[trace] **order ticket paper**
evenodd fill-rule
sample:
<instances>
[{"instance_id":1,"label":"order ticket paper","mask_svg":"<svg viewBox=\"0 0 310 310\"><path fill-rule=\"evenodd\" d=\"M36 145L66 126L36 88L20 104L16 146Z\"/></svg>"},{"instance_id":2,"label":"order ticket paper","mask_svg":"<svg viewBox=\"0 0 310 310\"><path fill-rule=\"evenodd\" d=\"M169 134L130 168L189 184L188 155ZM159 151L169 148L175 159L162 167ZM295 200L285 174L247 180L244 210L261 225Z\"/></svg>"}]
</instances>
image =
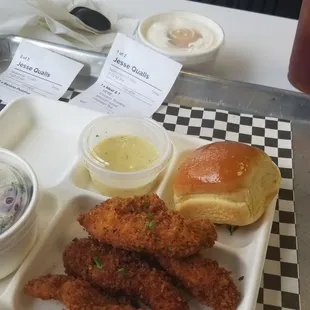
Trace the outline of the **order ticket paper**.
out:
<instances>
[{"instance_id":1,"label":"order ticket paper","mask_svg":"<svg viewBox=\"0 0 310 310\"><path fill-rule=\"evenodd\" d=\"M79 95L70 101L70 103L92 109L109 114L130 114L139 115L147 117L151 116L163 102L174 83L181 69L182 65L148 48L121 34L117 34L116 38L112 46L100 75L95 84Z\"/></svg>"},{"instance_id":2,"label":"order ticket paper","mask_svg":"<svg viewBox=\"0 0 310 310\"><path fill-rule=\"evenodd\" d=\"M0 102L6 104L12 100L23 95L39 95L54 99L59 99L66 91L76 76L84 65L80 63L30 43L24 40L22 40L7 70L0 75Z\"/></svg>"}]
</instances>

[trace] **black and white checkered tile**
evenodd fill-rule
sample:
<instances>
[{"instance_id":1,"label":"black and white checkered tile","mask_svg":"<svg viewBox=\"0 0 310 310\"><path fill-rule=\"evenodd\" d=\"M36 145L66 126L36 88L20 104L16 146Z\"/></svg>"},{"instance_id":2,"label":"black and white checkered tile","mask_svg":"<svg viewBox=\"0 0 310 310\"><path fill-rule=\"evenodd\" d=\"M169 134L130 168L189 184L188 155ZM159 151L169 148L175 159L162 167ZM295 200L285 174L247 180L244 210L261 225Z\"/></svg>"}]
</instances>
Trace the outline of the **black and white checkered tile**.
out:
<instances>
[{"instance_id":1,"label":"black and white checkered tile","mask_svg":"<svg viewBox=\"0 0 310 310\"><path fill-rule=\"evenodd\" d=\"M297 256L297 244L294 205L292 155L291 125L289 121L268 117L264 118L246 114L237 114L222 110L212 110L196 107L181 107L177 105L164 103L152 118L164 125L165 129L185 134L198 136L203 139L215 141L222 140L238 141L250 144L264 150L281 169L282 181L268 248L266 258L260 291L256 310L300 309L298 265Z\"/></svg>"},{"instance_id":2,"label":"black and white checkered tile","mask_svg":"<svg viewBox=\"0 0 310 310\"><path fill-rule=\"evenodd\" d=\"M65 93L59 100L64 102L68 102L82 92L80 91L74 90L73 88L69 88Z\"/></svg>"},{"instance_id":3,"label":"black and white checkered tile","mask_svg":"<svg viewBox=\"0 0 310 310\"><path fill-rule=\"evenodd\" d=\"M298 264L297 257L297 243L294 204L292 155L291 125L289 121L268 117L264 118L246 114L237 114L222 110L213 110L196 107L181 107L175 104L164 103L154 115L153 119L163 124L166 129L212 141L226 140L237 141L250 144L264 150L281 169L282 181L266 257L256 310L300 309ZM79 93L70 88L61 100L67 102Z\"/></svg>"}]
</instances>

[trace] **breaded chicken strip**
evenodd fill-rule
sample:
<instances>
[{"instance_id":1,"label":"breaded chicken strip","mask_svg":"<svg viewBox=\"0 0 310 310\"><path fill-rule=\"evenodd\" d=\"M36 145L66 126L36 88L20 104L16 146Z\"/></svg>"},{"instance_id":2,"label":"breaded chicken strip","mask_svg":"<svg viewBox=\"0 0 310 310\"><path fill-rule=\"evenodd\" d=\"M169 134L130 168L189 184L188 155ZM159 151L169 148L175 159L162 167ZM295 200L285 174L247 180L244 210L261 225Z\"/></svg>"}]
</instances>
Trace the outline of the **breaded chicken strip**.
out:
<instances>
[{"instance_id":1,"label":"breaded chicken strip","mask_svg":"<svg viewBox=\"0 0 310 310\"><path fill-rule=\"evenodd\" d=\"M28 295L45 300L54 299L58 300L64 304L69 310L134 310L134 308L128 305L119 305L117 301L112 298L102 295L97 289L93 287L87 282L70 276L62 275L46 275L29 281L24 288L24 292Z\"/></svg>"},{"instance_id":2,"label":"breaded chicken strip","mask_svg":"<svg viewBox=\"0 0 310 310\"><path fill-rule=\"evenodd\" d=\"M161 256L157 257L160 264L170 275L174 277L186 288L190 291L193 296L197 298L203 303L215 310L235 310L237 307L240 299L240 295L228 271L220 267L216 261L201 257L200 255L195 255L190 257L179 259L172 258Z\"/></svg>"},{"instance_id":3,"label":"breaded chicken strip","mask_svg":"<svg viewBox=\"0 0 310 310\"><path fill-rule=\"evenodd\" d=\"M170 282L162 272L152 267L147 263L141 260L137 254L118 249L114 249L110 246L102 244L97 240L91 239L74 239L66 248L63 254L63 260L66 272L70 275L76 276L104 289L108 289L124 293L129 296L137 298L153 310L189 310L188 306L184 301L179 292Z\"/></svg>"},{"instance_id":4,"label":"breaded chicken strip","mask_svg":"<svg viewBox=\"0 0 310 310\"><path fill-rule=\"evenodd\" d=\"M214 225L207 220L196 220L195 225L191 225L176 212L168 210L164 202L155 194L151 194L132 198L114 198L106 200L89 211L81 214L78 219L79 222L91 236L115 247L138 252L144 252L169 256L185 257L199 252L202 247L212 247L217 237L216 231Z\"/></svg>"}]
</instances>

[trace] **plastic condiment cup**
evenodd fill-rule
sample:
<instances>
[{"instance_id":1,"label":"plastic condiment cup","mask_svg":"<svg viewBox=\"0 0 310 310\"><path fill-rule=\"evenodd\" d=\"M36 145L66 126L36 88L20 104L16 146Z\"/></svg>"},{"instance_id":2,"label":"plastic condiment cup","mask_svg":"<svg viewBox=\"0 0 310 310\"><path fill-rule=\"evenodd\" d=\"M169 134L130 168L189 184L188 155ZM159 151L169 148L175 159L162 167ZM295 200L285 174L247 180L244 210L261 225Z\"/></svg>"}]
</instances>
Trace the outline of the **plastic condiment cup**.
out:
<instances>
[{"instance_id":1,"label":"plastic condiment cup","mask_svg":"<svg viewBox=\"0 0 310 310\"><path fill-rule=\"evenodd\" d=\"M35 242L37 234L36 213L36 206L38 198L38 183L36 175L30 165L16 154L5 149L0 148L1 176L6 175L9 180L1 179L1 185L2 199L1 203L2 213L2 223L6 212L12 213L12 207L19 214L11 226L5 229L0 235L0 279L5 277L17 269L30 251Z\"/></svg>"},{"instance_id":2,"label":"plastic condiment cup","mask_svg":"<svg viewBox=\"0 0 310 310\"><path fill-rule=\"evenodd\" d=\"M90 174L93 183L96 189L101 193L109 197L119 196L123 197L135 195L142 195L151 191L155 184L158 176L166 167L172 155L172 144L165 129L156 122L150 119L136 116L103 116L90 123L81 133L79 144L80 153ZM130 135L139 137L145 140L151 144L156 148L160 158L151 166L143 170L126 172L119 172L107 169L102 161L92 151L95 145L107 138L121 135Z\"/></svg>"},{"instance_id":3,"label":"plastic condiment cup","mask_svg":"<svg viewBox=\"0 0 310 310\"><path fill-rule=\"evenodd\" d=\"M183 64L183 69L200 73L208 73L213 69L218 53L224 42L224 31L216 22L204 16L195 13L179 11L173 11L171 12L162 13L150 16L141 21L138 28L137 35L138 41L158 52L182 64ZM208 41L205 48L192 49L176 48L164 48L151 42L148 38L148 33L154 23L158 23L162 21L169 21L173 28L173 21L184 20L184 24L188 23L188 25L181 26L180 31L186 30L191 31L198 24L208 32ZM191 22L195 24L191 29ZM153 32L158 34L158 31Z\"/></svg>"}]
</instances>

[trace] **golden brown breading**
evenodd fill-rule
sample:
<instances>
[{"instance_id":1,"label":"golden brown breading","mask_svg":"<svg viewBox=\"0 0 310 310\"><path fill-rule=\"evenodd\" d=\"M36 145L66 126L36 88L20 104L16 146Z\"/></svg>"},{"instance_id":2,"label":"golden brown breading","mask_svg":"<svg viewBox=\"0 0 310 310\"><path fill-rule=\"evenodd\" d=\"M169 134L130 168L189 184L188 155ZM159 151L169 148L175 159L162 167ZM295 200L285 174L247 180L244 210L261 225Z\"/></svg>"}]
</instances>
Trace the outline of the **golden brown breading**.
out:
<instances>
[{"instance_id":1,"label":"golden brown breading","mask_svg":"<svg viewBox=\"0 0 310 310\"><path fill-rule=\"evenodd\" d=\"M74 281L76 278L65 275L53 275L49 274L33 279L26 284L24 288L24 292L28 295L45 300L54 299L58 299L60 294L59 292L65 282L70 281Z\"/></svg>"},{"instance_id":2,"label":"golden brown breading","mask_svg":"<svg viewBox=\"0 0 310 310\"><path fill-rule=\"evenodd\" d=\"M122 292L130 296L137 298L147 305L153 310L189 310L188 306L184 301L180 293L171 283L163 273L152 267L141 259L137 254L123 250L115 249L96 240L90 239L74 239L66 248L63 254L63 260L66 271L68 274L80 277L94 285L98 286L104 289L109 289Z\"/></svg>"},{"instance_id":3,"label":"golden brown breading","mask_svg":"<svg viewBox=\"0 0 310 310\"><path fill-rule=\"evenodd\" d=\"M80 215L78 219L80 223L91 236L115 247L140 252L146 252L154 254L162 254L168 256L173 256L182 257L191 255L199 252L202 247L209 247L213 246L217 236L215 228L213 224L207 220L203 220L195 221L197 227L190 224L176 212L168 210L164 202L155 194L151 194L138 197L130 198L115 198L109 199L103 202L89 211Z\"/></svg>"},{"instance_id":4,"label":"golden brown breading","mask_svg":"<svg viewBox=\"0 0 310 310\"><path fill-rule=\"evenodd\" d=\"M215 226L209 220L205 219L186 219L186 223L189 228L198 236L201 238L201 242L204 246L205 247L212 247L217 239L217 234Z\"/></svg>"},{"instance_id":5,"label":"golden brown breading","mask_svg":"<svg viewBox=\"0 0 310 310\"><path fill-rule=\"evenodd\" d=\"M203 303L215 310L234 310L236 309L240 299L240 295L228 271L220 267L216 261L204 258L199 255L193 255L195 256L178 259L159 256L158 260L161 266L172 276L178 279L182 285L188 289L194 297L198 298Z\"/></svg>"},{"instance_id":6,"label":"golden brown breading","mask_svg":"<svg viewBox=\"0 0 310 310\"><path fill-rule=\"evenodd\" d=\"M31 296L45 300L54 299L61 301L69 310L134 310L134 308L128 305L119 305L117 301L107 296L102 295L99 290L93 287L86 281L69 276L63 275L45 275L30 281L25 285L24 290L25 293Z\"/></svg>"}]
</instances>

